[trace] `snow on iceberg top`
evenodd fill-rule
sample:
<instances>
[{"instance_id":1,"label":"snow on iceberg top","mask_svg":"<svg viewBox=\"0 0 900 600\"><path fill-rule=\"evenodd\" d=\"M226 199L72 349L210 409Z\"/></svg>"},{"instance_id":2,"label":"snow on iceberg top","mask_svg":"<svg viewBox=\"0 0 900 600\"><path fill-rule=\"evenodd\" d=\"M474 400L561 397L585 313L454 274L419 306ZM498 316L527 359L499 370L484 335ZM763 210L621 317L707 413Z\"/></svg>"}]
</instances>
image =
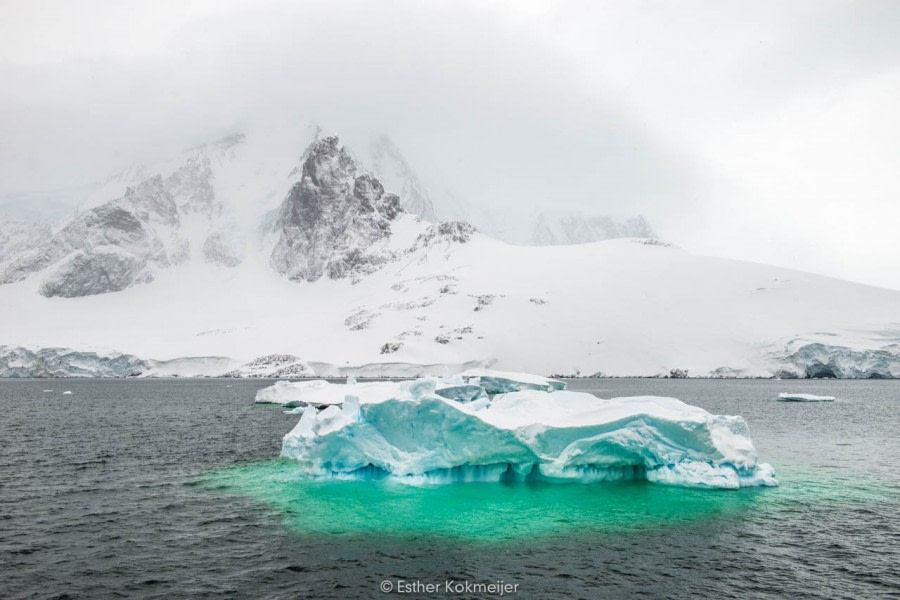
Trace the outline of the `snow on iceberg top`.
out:
<instances>
[{"instance_id":1,"label":"snow on iceberg top","mask_svg":"<svg viewBox=\"0 0 900 600\"><path fill-rule=\"evenodd\" d=\"M561 381L531 374L499 371L484 369L472 369L457 375L469 383L480 385L490 394L532 389L546 391L566 390L566 384Z\"/></svg>"},{"instance_id":2,"label":"snow on iceberg top","mask_svg":"<svg viewBox=\"0 0 900 600\"><path fill-rule=\"evenodd\" d=\"M806 402L825 402L834 401L836 397L830 396L820 396L811 394L799 393L792 393L784 392L779 394L779 400L783 401Z\"/></svg>"},{"instance_id":3,"label":"snow on iceberg top","mask_svg":"<svg viewBox=\"0 0 900 600\"><path fill-rule=\"evenodd\" d=\"M345 395L341 406L333 404L320 411L306 410L297 425L283 440L281 456L297 460L303 474L312 477L362 478L389 478L409 483L524 480L581 481L643 479L658 483L693 487L734 488L777 484L772 467L759 462L745 422L741 417L714 415L673 398L647 397L603 399L582 392L527 390L474 398L463 394L463 401L436 393L447 381L426 378L412 381L349 385L329 384Z\"/></svg>"},{"instance_id":4,"label":"snow on iceberg top","mask_svg":"<svg viewBox=\"0 0 900 600\"><path fill-rule=\"evenodd\" d=\"M259 403L274 403L289 407L312 405L316 406L342 404L345 395L351 394L367 402L380 401L389 398L398 388L395 382L372 382L358 383L354 381L343 384L333 384L323 379L297 382L280 381L256 393L255 401ZM441 396L462 401L477 399L482 396L530 389L546 391L566 390L566 384L558 380L527 374L478 369L468 371L446 378L433 378L436 393Z\"/></svg>"},{"instance_id":5,"label":"snow on iceberg top","mask_svg":"<svg viewBox=\"0 0 900 600\"><path fill-rule=\"evenodd\" d=\"M398 385L393 382L371 382L347 384L333 384L324 380L309 380L299 382L279 381L272 385L257 391L255 399L256 403L274 403L289 407L313 405L318 407L343 404L347 395L354 395L367 402L384 400L395 394Z\"/></svg>"}]
</instances>

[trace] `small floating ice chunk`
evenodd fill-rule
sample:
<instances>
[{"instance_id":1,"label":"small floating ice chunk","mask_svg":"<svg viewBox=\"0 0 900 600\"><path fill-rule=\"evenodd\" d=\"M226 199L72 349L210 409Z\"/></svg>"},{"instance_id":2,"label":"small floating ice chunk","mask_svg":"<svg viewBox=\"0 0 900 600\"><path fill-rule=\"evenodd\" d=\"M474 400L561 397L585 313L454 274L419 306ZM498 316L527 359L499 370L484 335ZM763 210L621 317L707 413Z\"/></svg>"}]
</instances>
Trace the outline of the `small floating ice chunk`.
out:
<instances>
[{"instance_id":1,"label":"small floating ice chunk","mask_svg":"<svg viewBox=\"0 0 900 600\"><path fill-rule=\"evenodd\" d=\"M300 401L301 391L307 389L313 389L330 385L327 381L321 380L311 380L298 382L279 381L272 385L257 391L255 397L255 403L265 403L280 404L283 406L291 408L305 404Z\"/></svg>"},{"instance_id":2,"label":"small floating ice chunk","mask_svg":"<svg viewBox=\"0 0 900 600\"><path fill-rule=\"evenodd\" d=\"M319 408L334 405L339 406L343 404L348 394L374 401L386 399L396 394L399 384L394 382L373 382L342 384L336 384L323 380L314 380L297 382L280 381L268 387L257 391L254 402L279 404L287 408L314 406ZM406 381L407 386L411 383Z\"/></svg>"},{"instance_id":3,"label":"small floating ice chunk","mask_svg":"<svg viewBox=\"0 0 900 600\"><path fill-rule=\"evenodd\" d=\"M820 396L811 394L799 393L792 393L784 392L779 394L778 398L780 401L791 402L830 402L835 400L835 397L831 396Z\"/></svg>"}]
</instances>

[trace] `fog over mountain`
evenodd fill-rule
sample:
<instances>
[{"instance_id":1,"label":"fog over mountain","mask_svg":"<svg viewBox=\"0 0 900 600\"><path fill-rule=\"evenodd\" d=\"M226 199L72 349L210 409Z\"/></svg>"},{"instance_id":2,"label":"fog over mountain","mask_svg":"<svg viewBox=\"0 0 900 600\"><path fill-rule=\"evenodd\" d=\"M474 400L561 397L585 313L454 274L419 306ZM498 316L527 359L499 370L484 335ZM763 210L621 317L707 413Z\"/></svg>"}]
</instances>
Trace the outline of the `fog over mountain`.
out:
<instances>
[{"instance_id":1,"label":"fog over mountain","mask_svg":"<svg viewBox=\"0 0 900 600\"><path fill-rule=\"evenodd\" d=\"M65 223L76 212L117 196L98 194L114 173L167 161L188 149L239 133L272 130L273 161L290 154L277 146L278 138L295 142L312 123L360 153L359 162L371 170L372 141L386 134L415 177L407 189L390 189L395 170L379 174L388 189L413 203L427 198L439 212L443 206L466 206L501 237L529 244L540 219L554 216L579 219L610 218L614 229L642 216L654 234L694 252L802 269L900 290L900 7L895 2L773 2L711 6L708 3L651 4L606 2L250 2L250 1L115 2L7 1L0 8L0 212L5 223L38 217ZM566 230L558 217L548 231Z\"/></svg>"}]
</instances>

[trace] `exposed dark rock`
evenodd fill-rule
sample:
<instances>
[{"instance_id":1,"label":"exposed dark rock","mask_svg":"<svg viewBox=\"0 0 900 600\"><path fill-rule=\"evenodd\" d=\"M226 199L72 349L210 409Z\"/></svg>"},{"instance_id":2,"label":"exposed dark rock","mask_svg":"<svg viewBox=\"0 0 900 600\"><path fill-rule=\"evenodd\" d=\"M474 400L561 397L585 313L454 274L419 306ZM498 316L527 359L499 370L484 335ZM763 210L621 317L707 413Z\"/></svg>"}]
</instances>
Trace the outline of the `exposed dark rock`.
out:
<instances>
[{"instance_id":1,"label":"exposed dark rock","mask_svg":"<svg viewBox=\"0 0 900 600\"><path fill-rule=\"evenodd\" d=\"M40 291L43 296L79 297L123 290L136 283L146 283L152 280L152 275L144 270L147 262L131 254L123 253L107 247L77 253L67 260L54 276L43 284Z\"/></svg>"},{"instance_id":2,"label":"exposed dark rock","mask_svg":"<svg viewBox=\"0 0 900 600\"><path fill-rule=\"evenodd\" d=\"M275 227L281 234L271 257L272 268L294 280L313 281L323 276L338 279L372 272L391 258L391 254L376 244L391 235L390 223L402 212L397 197L386 193L378 180L368 174L358 174L356 166L336 137L327 137L315 142L308 151L303 164L300 181L293 186L284 201Z\"/></svg>"},{"instance_id":3,"label":"exposed dark rock","mask_svg":"<svg viewBox=\"0 0 900 600\"><path fill-rule=\"evenodd\" d=\"M494 294L485 294L481 295L473 295L472 297L476 298L477 304L473 310L477 312L482 310L486 307L492 304L497 295Z\"/></svg>"},{"instance_id":4,"label":"exposed dark rock","mask_svg":"<svg viewBox=\"0 0 900 600\"><path fill-rule=\"evenodd\" d=\"M423 233L419 235L413 244L410 249L411 252L438 244L465 243L471 240L471 236L478 232L475 227L464 221L447 221L432 225Z\"/></svg>"},{"instance_id":5,"label":"exposed dark rock","mask_svg":"<svg viewBox=\"0 0 900 600\"><path fill-rule=\"evenodd\" d=\"M402 343L398 342L387 342L381 347L380 354L390 354L395 352L402 347Z\"/></svg>"},{"instance_id":6,"label":"exposed dark rock","mask_svg":"<svg viewBox=\"0 0 900 600\"><path fill-rule=\"evenodd\" d=\"M237 368L222 375L222 377L237 378L273 378L308 377L314 374L310 366L297 356L285 354L273 354L259 357Z\"/></svg>"}]
</instances>

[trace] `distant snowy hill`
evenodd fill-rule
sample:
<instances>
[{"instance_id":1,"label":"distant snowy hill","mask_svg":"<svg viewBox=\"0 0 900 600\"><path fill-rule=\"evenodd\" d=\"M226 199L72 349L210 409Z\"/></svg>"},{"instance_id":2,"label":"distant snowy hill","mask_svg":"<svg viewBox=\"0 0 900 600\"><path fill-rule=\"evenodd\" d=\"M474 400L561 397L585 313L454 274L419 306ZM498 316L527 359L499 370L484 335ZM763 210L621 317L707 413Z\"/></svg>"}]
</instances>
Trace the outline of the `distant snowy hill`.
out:
<instances>
[{"instance_id":1,"label":"distant snowy hill","mask_svg":"<svg viewBox=\"0 0 900 600\"><path fill-rule=\"evenodd\" d=\"M41 242L16 249L0 266L0 376L93 375L222 375L237 376L414 375L481 366L554 374L822 377L900 377L900 293L768 266L697 256L643 235L652 233L643 221L585 223L603 234L642 235L577 245L515 246L490 238L465 221L431 223L403 209L405 203L332 137L319 137L310 145L295 142L273 150L270 139L247 135L193 149L102 203L85 209L50 232L24 235ZM561 234L581 240L580 224L560 231L557 220L545 221L556 245Z\"/></svg>"},{"instance_id":2,"label":"distant snowy hill","mask_svg":"<svg viewBox=\"0 0 900 600\"><path fill-rule=\"evenodd\" d=\"M390 190L398 194L406 211L432 222L439 219L468 221L484 233L499 240L521 245L559 245L580 244L624 237L652 238L656 235L642 215L616 221L608 215L586 213L582 211L543 211L531 215L520 213L513 215L482 206L474 206L457 198L447 189L433 197L425 184L391 138L383 134L374 138L369 145L368 152L361 160L363 166L368 169Z\"/></svg>"},{"instance_id":3,"label":"distant snowy hill","mask_svg":"<svg viewBox=\"0 0 900 600\"><path fill-rule=\"evenodd\" d=\"M580 244L619 238L654 238L655 234L644 218L639 216L618 222L607 216L592 216L576 212L567 213L539 213L528 245L559 245Z\"/></svg>"}]
</instances>

